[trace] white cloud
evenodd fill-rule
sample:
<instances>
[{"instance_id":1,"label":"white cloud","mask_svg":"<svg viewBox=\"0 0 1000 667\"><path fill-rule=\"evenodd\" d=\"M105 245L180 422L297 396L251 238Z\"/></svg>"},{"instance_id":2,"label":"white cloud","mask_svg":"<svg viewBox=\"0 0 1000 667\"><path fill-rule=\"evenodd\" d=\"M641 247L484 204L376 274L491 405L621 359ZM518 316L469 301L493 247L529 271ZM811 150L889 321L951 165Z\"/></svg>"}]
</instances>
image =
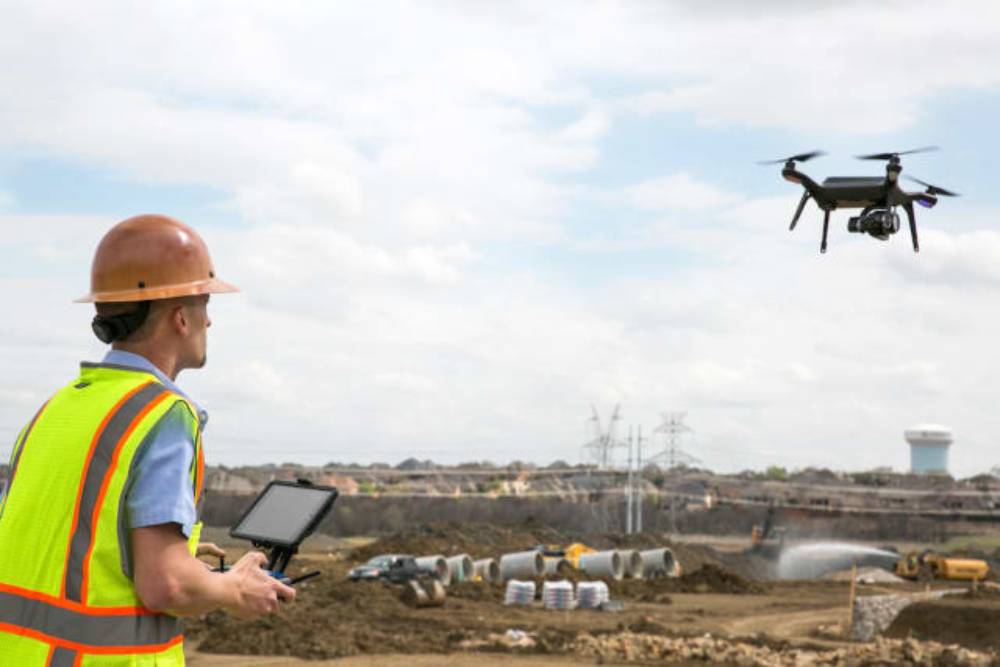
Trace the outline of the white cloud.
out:
<instances>
[{"instance_id":1,"label":"white cloud","mask_svg":"<svg viewBox=\"0 0 1000 667\"><path fill-rule=\"evenodd\" d=\"M622 189L576 177L608 174L601 158L616 129L640 115L688 113L705 125L867 135L918 126L930 105L957 91L994 90L1000 81L995 4L981 3L956 12L932 3L729 4L632 3L412 4L372 4L168 3L129 7L35 2L7 8L0 34L0 87L19 92L0 103L0 146L8 154L45 156L112 172L124 182L196 185L221 193L230 226L194 220L211 244L220 273L245 289L243 295L214 299L209 368L181 375L181 383L213 412L209 441L215 461L401 459L414 454L448 460L574 458L589 404L623 404L627 421L649 425L663 409L688 409L706 463L723 467L780 463L857 467L906 461L900 430L912 421L944 421L960 434L953 455L962 470L975 471L994 455L962 444L966 433L984 443L999 425L989 409L1000 385L994 377L998 238L993 232L927 230L921 255L912 255L904 235L884 244L845 232L846 213L835 214L827 256L818 255L819 215L811 204L794 235L786 230L798 196L750 197L695 172L682 153L663 155L663 164L610 174ZM87 331L88 309L67 302L85 290L90 251L110 221L100 217L3 216L1 281L8 299L0 364L25 383L0 403L0 426L8 440L40 399L66 379L78 357L100 354ZM572 212L591 203L657 215L610 231L586 229Z\"/></svg>"},{"instance_id":2,"label":"white cloud","mask_svg":"<svg viewBox=\"0 0 1000 667\"><path fill-rule=\"evenodd\" d=\"M682 172L646 181L629 187L625 191L631 205L647 210L703 211L722 208L739 202L741 197L725 191L712 185L698 180L686 173Z\"/></svg>"}]
</instances>

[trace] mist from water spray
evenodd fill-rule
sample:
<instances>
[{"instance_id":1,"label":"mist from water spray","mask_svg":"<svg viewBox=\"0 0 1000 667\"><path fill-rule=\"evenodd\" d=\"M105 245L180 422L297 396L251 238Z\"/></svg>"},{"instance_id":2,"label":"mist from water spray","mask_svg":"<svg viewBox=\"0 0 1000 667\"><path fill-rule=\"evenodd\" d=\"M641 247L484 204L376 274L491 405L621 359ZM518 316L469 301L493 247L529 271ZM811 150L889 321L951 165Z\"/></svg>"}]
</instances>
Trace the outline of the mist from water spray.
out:
<instances>
[{"instance_id":1,"label":"mist from water spray","mask_svg":"<svg viewBox=\"0 0 1000 667\"><path fill-rule=\"evenodd\" d=\"M847 569L853 565L876 566L889 569L901 557L896 552L843 542L816 542L788 547L782 552L777 565L777 576L781 579L814 579L828 572Z\"/></svg>"}]
</instances>

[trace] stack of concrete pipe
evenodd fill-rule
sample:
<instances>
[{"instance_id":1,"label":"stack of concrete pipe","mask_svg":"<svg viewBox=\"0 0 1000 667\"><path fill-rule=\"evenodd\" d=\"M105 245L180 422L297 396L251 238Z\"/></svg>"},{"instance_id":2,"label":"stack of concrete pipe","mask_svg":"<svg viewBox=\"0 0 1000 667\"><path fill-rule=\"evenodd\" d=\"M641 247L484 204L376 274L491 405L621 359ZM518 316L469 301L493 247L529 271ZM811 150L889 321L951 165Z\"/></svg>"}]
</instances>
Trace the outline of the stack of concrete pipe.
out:
<instances>
[{"instance_id":1,"label":"stack of concrete pipe","mask_svg":"<svg viewBox=\"0 0 1000 667\"><path fill-rule=\"evenodd\" d=\"M643 561L638 551L632 550L620 551L623 563L624 576L633 579L641 579L644 575L644 570Z\"/></svg>"},{"instance_id":2,"label":"stack of concrete pipe","mask_svg":"<svg viewBox=\"0 0 1000 667\"><path fill-rule=\"evenodd\" d=\"M643 576L647 578L678 576L678 564L672 551L668 548L658 548L639 552L642 562Z\"/></svg>"},{"instance_id":3,"label":"stack of concrete pipe","mask_svg":"<svg viewBox=\"0 0 1000 667\"><path fill-rule=\"evenodd\" d=\"M545 571L545 559L539 551L525 551L507 554L501 556L499 564L501 578L505 581L511 579L530 579L541 577Z\"/></svg>"},{"instance_id":4,"label":"stack of concrete pipe","mask_svg":"<svg viewBox=\"0 0 1000 667\"><path fill-rule=\"evenodd\" d=\"M499 565L495 559L490 558L473 561L473 576L478 577L482 580L489 583L497 582L501 581L500 570Z\"/></svg>"},{"instance_id":5,"label":"stack of concrete pipe","mask_svg":"<svg viewBox=\"0 0 1000 667\"><path fill-rule=\"evenodd\" d=\"M624 574L624 566L621 554L616 550L581 554L579 564L580 569L590 576L599 577L607 577L619 580L623 578Z\"/></svg>"},{"instance_id":6,"label":"stack of concrete pipe","mask_svg":"<svg viewBox=\"0 0 1000 667\"><path fill-rule=\"evenodd\" d=\"M446 586L450 584L450 570L446 559L441 555L433 555L431 556L417 557L415 559L417 566L437 575L442 584Z\"/></svg>"},{"instance_id":7,"label":"stack of concrete pipe","mask_svg":"<svg viewBox=\"0 0 1000 667\"><path fill-rule=\"evenodd\" d=\"M467 554L461 554L449 557L445 559L449 574L449 578L450 582L462 582L472 578L474 570L474 565L471 557Z\"/></svg>"}]
</instances>

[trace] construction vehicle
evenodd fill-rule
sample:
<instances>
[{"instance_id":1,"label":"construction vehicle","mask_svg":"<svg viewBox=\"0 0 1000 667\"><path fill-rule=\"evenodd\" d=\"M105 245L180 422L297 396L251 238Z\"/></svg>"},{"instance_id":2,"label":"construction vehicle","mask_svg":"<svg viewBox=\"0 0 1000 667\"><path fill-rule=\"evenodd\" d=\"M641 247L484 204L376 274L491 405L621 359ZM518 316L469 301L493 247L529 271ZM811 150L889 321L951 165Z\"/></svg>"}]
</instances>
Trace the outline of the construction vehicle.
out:
<instances>
[{"instance_id":1,"label":"construction vehicle","mask_svg":"<svg viewBox=\"0 0 1000 667\"><path fill-rule=\"evenodd\" d=\"M584 554L597 552L596 550L581 543L573 543L567 546L551 545L536 545L535 550L540 552L547 560L552 559L563 559L569 562L574 569L579 569L580 565L580 557Z\"/></svg>"},{"instance_id":2,"label":"construction vehicle","mask_svg":"<svg viewBox=\"0 0 1000 667\"><path fill-rule=\"evenodd\" d=\"M753 526L751 531L750 546L748 553L759 555L768 558L777 558L784 547L785 535L785 529L773 526L774 520L775 508L773 502L768 508L763 524Z\"/></svg>"},{"instance_id":3,"label":"construction vehicle","mask_svg":"<svg viewBox=\"0 0 1000 667\"><path fill-rule=\"evenodd\" d=\"M990 577L990 569L988 563L980 559L947 557L928 551L920 553L912 552L895 562L894 572L897 576L914 581L930 581L935 579L957 581L983 581Z\"/></svg>"}]
</instances>

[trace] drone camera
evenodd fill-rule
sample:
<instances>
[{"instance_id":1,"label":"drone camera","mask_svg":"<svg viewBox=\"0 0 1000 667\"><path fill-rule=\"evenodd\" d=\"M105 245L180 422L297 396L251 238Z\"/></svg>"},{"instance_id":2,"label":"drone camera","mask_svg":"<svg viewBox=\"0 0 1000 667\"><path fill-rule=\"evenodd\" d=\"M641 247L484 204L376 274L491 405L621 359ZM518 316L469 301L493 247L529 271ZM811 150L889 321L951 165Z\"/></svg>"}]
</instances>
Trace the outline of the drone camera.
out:
<instances>
[{"instance_id":1,"label":"drone camera","mask_svg":"<svg viewBox=\"0 0 1000 667\"><path fill-rule=\"evenodd\" d=\"M854 233L866 233L875 238L886 241L890 235L898 232L900 225L899 215L890 210L880 209L858 216L851 217L848 222L848 231Z\"/></svg>"}]
</instances>

